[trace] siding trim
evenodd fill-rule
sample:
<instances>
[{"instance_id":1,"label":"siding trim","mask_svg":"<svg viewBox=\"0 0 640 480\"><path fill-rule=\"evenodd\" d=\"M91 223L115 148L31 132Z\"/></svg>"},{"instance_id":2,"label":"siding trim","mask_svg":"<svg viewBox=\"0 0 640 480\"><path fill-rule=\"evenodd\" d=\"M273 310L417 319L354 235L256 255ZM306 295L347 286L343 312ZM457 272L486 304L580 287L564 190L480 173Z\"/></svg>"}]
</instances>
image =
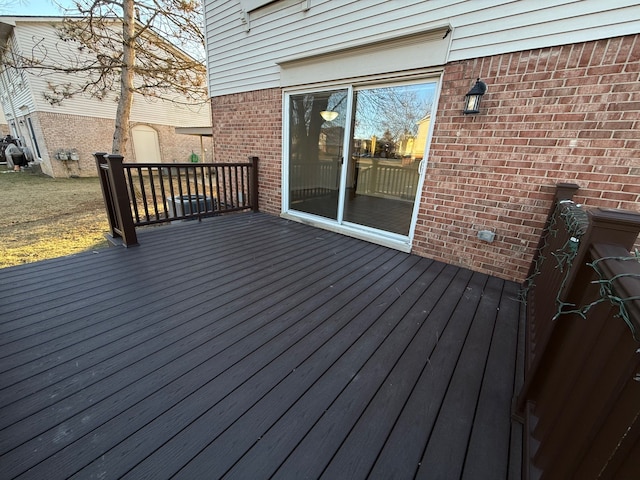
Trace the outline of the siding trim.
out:
<instances>
[{"instance_id":1,"label":"siding trim","mask_svg":"<svg viewBox=\"0 0 640 480\"><path fill-rule=\"evenodd\" d=\"M248 13L263 7L269 4L274 3L274 0L239 0L242 7L243 11Z\"/></svg>"}]
</instances>

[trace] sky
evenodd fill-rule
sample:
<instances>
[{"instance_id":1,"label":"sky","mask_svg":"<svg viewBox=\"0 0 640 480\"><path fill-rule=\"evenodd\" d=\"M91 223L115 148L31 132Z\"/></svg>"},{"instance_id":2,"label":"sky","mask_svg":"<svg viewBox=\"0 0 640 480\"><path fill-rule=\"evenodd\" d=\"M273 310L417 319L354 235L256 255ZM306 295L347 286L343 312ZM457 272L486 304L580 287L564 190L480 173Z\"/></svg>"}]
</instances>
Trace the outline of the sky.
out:
<instances>
[{"instance_id":1,"label":"sky","mask_svg":"<svg viewBox=\"0 0 640 480\"><path fill-rule=\"evenodd\" d=\"M73 6L73 0L0 0L0 14L5 15L20 15L43 16L58 16L62 14L62 12L56 4L64 6L68 8Z\"/></svg>"},{"instance_id":2,"label":"sky","mask_svg":"<svg viewBox=\"0 0 640 480\"><path fill-rule=\"evenodd\" d=\"M75 0L0 0L0 15L11 16L64 16L64 8L71 9L71 16L75 8ZM200 58L203 54L197 47L192 53L196 58ZM90 3L85 0L84 5Z\"/></svg>"}]
</instances>

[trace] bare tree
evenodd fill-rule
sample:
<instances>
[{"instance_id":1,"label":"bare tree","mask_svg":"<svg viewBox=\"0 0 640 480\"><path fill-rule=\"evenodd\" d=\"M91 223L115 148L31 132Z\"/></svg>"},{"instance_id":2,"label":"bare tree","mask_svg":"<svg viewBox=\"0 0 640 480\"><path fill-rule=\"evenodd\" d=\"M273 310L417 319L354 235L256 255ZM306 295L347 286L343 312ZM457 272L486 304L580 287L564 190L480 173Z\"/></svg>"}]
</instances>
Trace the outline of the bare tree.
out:
<instances>
[{"instance_id":1,"label":"bare tree","mask_svg":"<svg viewBox=\"0 0 640 480\"><path fill-rule=\"evenodd\" d=\"M395 143L399 141L403 136L415 136L418 128L418 122L430 112L433 99L432 93L427 94L421 85L413 86L382 88L357 91L357 115L356 136L363 136L362 132L367 132L366 137L374 134L380 137L384 136L386 140Z\"/></svg>"},{"instance_id":2,"label":"bare tree","mask_svg":"<svg viewBox=\"0 0 640 480\"><path fill-rule=\"evenodd\" d=\"M19 0L0 0L0 14L5 14L5 11L15 6L20 4L22 2Z\"/></svg>"},{"instance_id":3,"label":"bare tree","mask_svg":"<svg viewBox=\"0 0 640 480\"><path fill-rule=\"evenodd\" d=\"M52 105L81 94L104 100L111 99L118 101L112 147L112 153L124 154L129 136L129 120L134 92L153 99L193 105L206 103L206 70L203 63L204 53L204 36L202 32L202 6L200 0L74 0L74 10L66 10L64 19L57 31L60 42L55 51L49 51L44 41L37 42L31 52L13 55L13 67L34 70L43 75L53 72L61 72L69 75L69 81L62 83L49 82L45 97Z\"/></svg>"}]
</instances>

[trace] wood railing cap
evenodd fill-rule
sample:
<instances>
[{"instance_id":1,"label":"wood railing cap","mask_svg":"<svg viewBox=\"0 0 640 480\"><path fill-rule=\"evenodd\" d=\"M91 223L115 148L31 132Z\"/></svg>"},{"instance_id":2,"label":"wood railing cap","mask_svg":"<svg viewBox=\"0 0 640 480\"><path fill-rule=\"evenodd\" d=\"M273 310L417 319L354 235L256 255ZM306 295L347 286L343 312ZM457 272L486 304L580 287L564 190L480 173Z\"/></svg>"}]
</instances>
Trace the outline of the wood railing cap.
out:
<instances>
[{"instance_id":1,"label":"wood railing cap","mask_svg":"<svg viewBox=\"0 0 640 480\"><path fill-rule=\"evenodd\" d=\"M580 188L578 184L574 183L564 182L560 182L556 184L557 189L558 188L569 189L573 190L577 190Z\"/></svg>"},{"instance_id":2,"label":"wood railing cap","mask_svg":"<svg viewBox=\"0 0 640 480\"><path fill-rule=\"evenodd\" d=\"M592 221L599 223L613 223L618 224L626 229L636 229L640 230L640 212L636 212L627 210L602 208L596 208L588 211Z\"/></svg>"},{"instance_id":3,"label":"wood railing cap","mask_svg":"<svg viewBox=\"0 0 640 480\"><path fill-rule=\"evenodd\" d=\"M556 191L555 195L556 199L560 200L571 199L580 187L574 183L567 183L561 182L556 184Z\"/></svg>"}]
</instances>

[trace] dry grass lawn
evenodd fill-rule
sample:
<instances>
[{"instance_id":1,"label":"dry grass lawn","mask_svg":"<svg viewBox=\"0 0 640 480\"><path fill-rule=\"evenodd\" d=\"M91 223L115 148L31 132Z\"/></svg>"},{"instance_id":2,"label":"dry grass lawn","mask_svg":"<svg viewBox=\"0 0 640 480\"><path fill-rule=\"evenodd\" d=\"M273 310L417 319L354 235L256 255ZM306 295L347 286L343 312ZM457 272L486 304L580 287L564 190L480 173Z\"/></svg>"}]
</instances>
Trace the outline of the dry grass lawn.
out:
<instances>
[{"instance_id":1,"label":"dry grass lawn","mask_svg":"<svg viewBox=\"0 0 640 480\"><path fill-rule=\"evenodd\" d=\"M97 178L64 178L54 179L41 175L7 172L2 165L0 172L0 268L73 254L82 251L108 247L103 234L108 231L108 224L99 183Z\"/></svg>"}]
</instances>

